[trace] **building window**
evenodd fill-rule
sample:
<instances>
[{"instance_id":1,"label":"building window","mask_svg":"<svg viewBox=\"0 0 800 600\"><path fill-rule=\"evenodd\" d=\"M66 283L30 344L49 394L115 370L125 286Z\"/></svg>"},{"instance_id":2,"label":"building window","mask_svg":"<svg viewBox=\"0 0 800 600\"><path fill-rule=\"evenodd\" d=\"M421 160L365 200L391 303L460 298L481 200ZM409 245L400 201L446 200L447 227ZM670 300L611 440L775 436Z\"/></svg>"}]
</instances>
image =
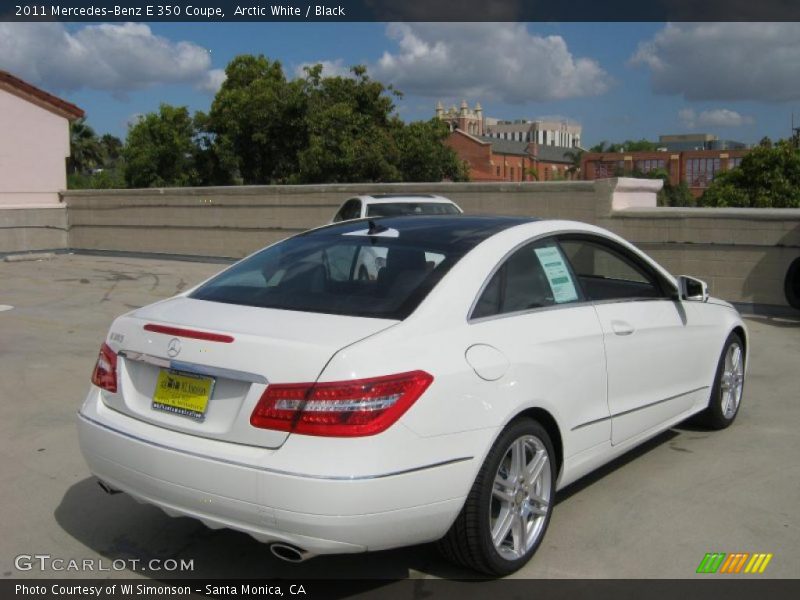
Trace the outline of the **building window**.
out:
<instances>
[{"instance_id":1,"label":"building window","mask_svg":"<svg viewBox=\"0 0 800 600\"><path fill-rule=\"evenodd\" d=\"M728 168L729 170L740 166L742 161L742 157L733 157L728 159Z\"/></svg>"},{"instance_id":2,"label":"building window","mask_svg":"<svg viewBox=\"0 0 800 600\"><path fill-rule=\"evenodd\" d=\"M514 181L514 167L511 167L510 170L510 180Z\"/></svg>"},{"instance_id":3,"label":"building window","mask_svg":"<svg viewBox=\"0 0 800 600\"><path fill-rule=\"evenodd\" d=\"M496 168L496 175L499 177L501 174L501 168L502 167L498 166Z\"/></svg>"},{"instance_id":4,"label":"building window","mask_svg":"<svg viewBox=\"0 0 800 600\"><path fill-rule=\"evenodd\" d=\"M598 179L621 176L624 172L624 161L619 161L597 161L595 164L595 178Z\"/></svg>"},{"instance_id":5,"label":"building window","mask_svg":"<svg viewBox=\"0 0 800 600\"><path fill-rule=\"evenodd\" d=\"M686 160L684 180L690 188L706 188L714 178L716 173L720 170L720 158L692 158Z\"/></svg>"},{"instance_id":6,"label":"building window","mask_svg":"<svg viewBox=\"0 0 800 600\"><path fill-rule=\"evenodd\" d=\"M642 160L636 160L634 163L634 169L638 172L644 174L648 173L652 171L657 170L664 169L666 164L664 159L646 159Z\"/></svg>"}]
</instances>

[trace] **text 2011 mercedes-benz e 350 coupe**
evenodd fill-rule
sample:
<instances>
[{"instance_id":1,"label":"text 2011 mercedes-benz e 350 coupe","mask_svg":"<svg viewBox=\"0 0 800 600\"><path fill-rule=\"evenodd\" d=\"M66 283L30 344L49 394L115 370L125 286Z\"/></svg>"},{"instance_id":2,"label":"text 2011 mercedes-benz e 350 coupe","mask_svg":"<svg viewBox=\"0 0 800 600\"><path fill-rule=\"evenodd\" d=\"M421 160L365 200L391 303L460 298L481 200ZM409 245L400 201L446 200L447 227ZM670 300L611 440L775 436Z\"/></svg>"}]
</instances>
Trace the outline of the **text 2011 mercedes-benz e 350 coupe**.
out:
<instances>
[{"instance_id":1,"label":"text 2011 mercedes-benz e 350 coupe","mask_svg":"<svg viewBox=\"0 0 800 600\"><path fill-rule=\"evenodd\" d=\"M299 234L250 256L190 291L124 315L113 322L94 369L91 388L79 414L80 444L90 468L107 489L120 490L173 514L195 517L212 527L231 527L270 544L277 557L298 561L315 554L371 551L437 540L449 558L486 573L505 574L520 568L535 552L548 526L556 490L685 418L699 412L711 428L724 428L734 420L741 401L747 345L746 329L734 307L708 296L704 283L687 277L674 277L629 243L603 229L575 222L503 217L417 216L348 221ZM358 278L359 255L379 248L387 261L374 279Z\"/></svg>"}]
</instances>

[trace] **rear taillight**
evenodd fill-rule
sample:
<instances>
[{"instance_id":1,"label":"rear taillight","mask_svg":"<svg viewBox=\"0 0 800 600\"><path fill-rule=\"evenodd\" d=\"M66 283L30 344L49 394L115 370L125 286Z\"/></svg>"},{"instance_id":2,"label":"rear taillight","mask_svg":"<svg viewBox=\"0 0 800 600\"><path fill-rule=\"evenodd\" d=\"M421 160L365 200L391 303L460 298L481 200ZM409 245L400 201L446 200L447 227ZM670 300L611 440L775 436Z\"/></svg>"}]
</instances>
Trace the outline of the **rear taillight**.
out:
<instances>
[{"instance_id":1,"label":"rear taillight","mask_svg":"<svg viewBox=\"0 0 800 600\"><path fill-rule=\"evenodd\" d=\"M91 378L92 383L101 388L111 392L117 392L117 375L116 371L117 363L117 355L107 344L103 343Z\"/></svg>"},{"instance_id":2,"label":"rear taillight","mask_svg":"<svg viewBox=\"0 0 800 600\"><path fill-rule=\"evenodd\" d=\"M250 419L251 424L256 427L319 436L366 436L380 433L397 421L431 384L433 377L424 371L414 371L395 375L347 381L300 384L270 384L261 397Z\"/></svg>"}]
</instances>

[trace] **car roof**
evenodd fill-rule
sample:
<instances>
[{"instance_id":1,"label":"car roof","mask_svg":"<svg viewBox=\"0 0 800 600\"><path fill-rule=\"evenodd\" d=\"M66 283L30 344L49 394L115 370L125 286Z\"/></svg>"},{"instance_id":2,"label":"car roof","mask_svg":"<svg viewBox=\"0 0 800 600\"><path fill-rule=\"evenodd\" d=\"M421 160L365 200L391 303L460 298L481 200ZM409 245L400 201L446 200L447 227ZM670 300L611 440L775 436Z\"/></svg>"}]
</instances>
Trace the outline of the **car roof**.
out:
<instances>
[{"instance_id":1,"label":"car roof","mask_svg":"<svg viewBox=\"0 0 800 600\"><path fill-rule=\"evenodd\" d=\"M379 194L358 196L359 199L369 204L407 203L441 203L456 204L451 200L442 196L430 194L390 194Z\"/></svg>"},{"instance_id":2,"label":"car roof","mask_svg":"<svg viewBox=\"0 0 800 600\"><path fill-rule=\"evenodd\" d=\"M318 228L299 235L337 236L362 231L372 222L389 229L396 230L400 239L411 244L418 243L432 247L460 246L464 248L470 248L504 230L540 220L533 217L469 215L458 214L456 215L424 215L381 217L373 217L344 221Z\"/></svg>"}]
</instances>

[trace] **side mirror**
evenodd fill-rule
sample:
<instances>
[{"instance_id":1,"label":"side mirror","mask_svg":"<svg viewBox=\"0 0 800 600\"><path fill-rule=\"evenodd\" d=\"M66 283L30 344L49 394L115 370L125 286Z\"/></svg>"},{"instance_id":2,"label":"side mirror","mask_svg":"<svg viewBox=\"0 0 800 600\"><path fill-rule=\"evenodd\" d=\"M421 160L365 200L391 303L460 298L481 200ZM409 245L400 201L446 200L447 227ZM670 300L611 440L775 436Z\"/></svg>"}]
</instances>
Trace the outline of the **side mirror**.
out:
<instances>
[{"instance_id":1,"label":"side mirror","mask_svg":"<svg viewBox=\"0 0 800 600\"><path fill-rule=\"evenodd\" d=\"M703 281L689 276L679 276L677 279L680 299L687 301L707 302L709 297L707 284Z\"/></svg>"}]
</instances>

